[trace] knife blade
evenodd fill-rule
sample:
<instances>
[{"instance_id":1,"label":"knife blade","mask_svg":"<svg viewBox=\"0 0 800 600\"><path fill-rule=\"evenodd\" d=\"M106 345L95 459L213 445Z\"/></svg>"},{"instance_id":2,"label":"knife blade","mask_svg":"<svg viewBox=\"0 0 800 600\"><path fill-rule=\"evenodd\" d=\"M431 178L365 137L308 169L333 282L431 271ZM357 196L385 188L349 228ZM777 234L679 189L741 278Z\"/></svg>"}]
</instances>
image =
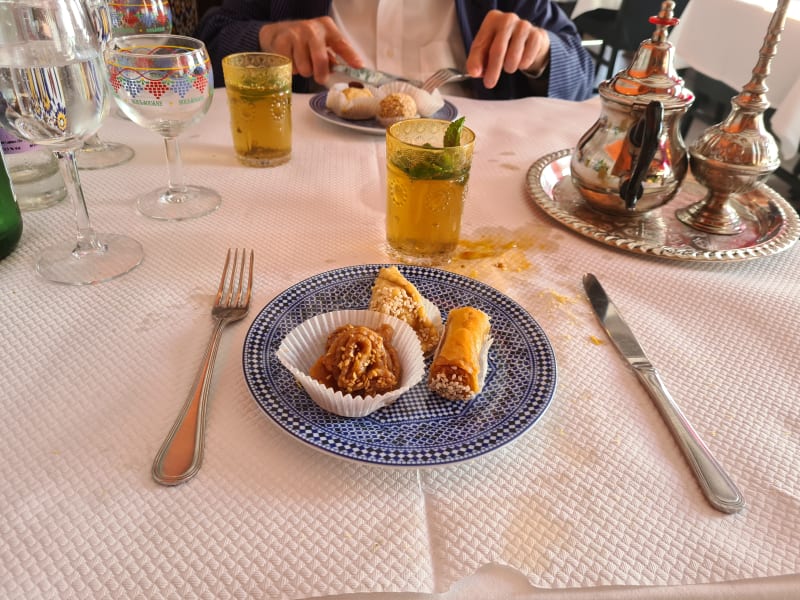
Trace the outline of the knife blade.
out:
<instances>
[{"instance_id":1,"label":"knife blade","mask_svg":"<svg viewBox=\"0 0 800 600\"><path fill-rule=\"evenodd\" d=\"M590 273L583 275L583 286L595 314L611 340L630 366L652 399L687 460L698 481L705 496L714 508L724 513L735 513L745 508L745 502L742 494L692 426L667 389L660 375L596 277Z\"/></svg>"},{"instance_id":2,"label":"knife blade","mask_svg":"<svg viewBox=\"0 0 800 600\"><path fill-rule=\"evenodd\" d=\"M403 81L419 87L422 83L385 72L366 68L355 68L343 63L337 62L331 66L331 72L341 73L352 79L378 87L387 83L394 81Z\"/></svg>"}]
</instances>

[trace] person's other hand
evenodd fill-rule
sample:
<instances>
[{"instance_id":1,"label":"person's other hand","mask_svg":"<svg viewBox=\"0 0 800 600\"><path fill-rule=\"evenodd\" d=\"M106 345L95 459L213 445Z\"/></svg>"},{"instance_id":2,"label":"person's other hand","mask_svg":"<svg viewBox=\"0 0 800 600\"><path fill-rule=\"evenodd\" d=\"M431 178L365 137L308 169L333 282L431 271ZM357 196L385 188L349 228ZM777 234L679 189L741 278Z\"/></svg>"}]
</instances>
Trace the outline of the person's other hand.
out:
<instances>
[{"instance_id":1,"label":"person's other hand","mask_svg":"<svg viewBox=\"0 0 800 600\"><path fill-rule=\"evenodd\" d=\"M259 31L259 44L263 51L276 53L292 58L293 72L305 77L313 77L319 84L324 84L330 73L330 61L331 53L337 54L350 65L356 68L364 67L362 59L345 39L331 18L326 16L307 20L283 21L265 24Z\"/></svg>"},{"instance_id":2,"label":"person's other hand","mask_svg":"<svg viewBox=\"0 0 800 600\"><path fill-rule=\"evenodd\" d=\"M550 43L547 31L537 27L513 13L491 10L486 16L473 42L466 63L466 70L471 77L482 78L486 88L492 88L496 85L502 71L512 73L521 70L531 73L540 73L549 64Z\"/></svg>"}]
</instances>

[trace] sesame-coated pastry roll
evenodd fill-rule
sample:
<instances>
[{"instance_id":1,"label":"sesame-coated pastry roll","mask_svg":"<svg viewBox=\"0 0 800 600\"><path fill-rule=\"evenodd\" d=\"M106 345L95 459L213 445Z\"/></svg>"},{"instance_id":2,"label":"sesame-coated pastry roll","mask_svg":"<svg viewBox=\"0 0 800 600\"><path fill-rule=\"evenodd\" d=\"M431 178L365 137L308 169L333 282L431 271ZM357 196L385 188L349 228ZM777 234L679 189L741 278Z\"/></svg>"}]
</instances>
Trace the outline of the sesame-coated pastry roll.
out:
<instances>
[{"instance_id":1,"label":"sesame-coated pastry roll","mask_svg":"<svg viewBox=\"0 0 800 600\"><path fill-rule=\"evenodd\" d=\"M416 332L421 344L424 353L428 353L434 349L439 341L441 332L441 319L437 310L434 306L431 310L426 309L426 302L414 285L406 279L395 266L381 268L378 275L373 284L369 309L396 317L408 323Z\"/></svg>"},{"instance_id":2,"label":"sesame-coated pastry roll","mask_svg":"<svg viewBox=\"0 0 800 600\"><path fill-rule=\"evenodd\" d=\"M491 342L489 316L481 310L471 307L461 307L450 310L446 322L445 331L430 368L428 383L430 389L443 397L453 400L469 400L482 390L486 368L488 348Z\"/></svg>"}]
</instances>

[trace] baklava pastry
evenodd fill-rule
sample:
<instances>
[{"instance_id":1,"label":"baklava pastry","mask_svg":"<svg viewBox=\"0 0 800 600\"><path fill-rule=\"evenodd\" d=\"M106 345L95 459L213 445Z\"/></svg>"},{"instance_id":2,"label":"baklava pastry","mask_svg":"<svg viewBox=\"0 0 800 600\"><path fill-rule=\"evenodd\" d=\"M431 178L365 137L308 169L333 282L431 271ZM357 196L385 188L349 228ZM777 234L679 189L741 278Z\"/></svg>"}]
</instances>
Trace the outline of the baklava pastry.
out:
<instances>
[{"instance_id":1,"label":"baklava pastry","mask_svg":"<svg viewBox=\"0 0 800 600\"><path fill-rule=\"evenodd\" d=\"M395 266L381 268L373 284L369 308L370 310L396 317L408 323L417 334L424 354L434 350L441 336L442 324L441 316L438 308L422 296L413 284L407 280Z\"/></svg>"},{"instance_id":2,"label":"baklava pastry","mask_svg":"<svg viewBox=\"0 0 800 600\"><path fill-rule=\"evenodd\" d=\"M469 306L452 309L448 315L443 336L437 349L430 368L428 380L429 389L442 397L452 400L469 400L482 391L488 362L488 351L491 341L489 316L481 310Z\"/></svg>"}]
</instances>

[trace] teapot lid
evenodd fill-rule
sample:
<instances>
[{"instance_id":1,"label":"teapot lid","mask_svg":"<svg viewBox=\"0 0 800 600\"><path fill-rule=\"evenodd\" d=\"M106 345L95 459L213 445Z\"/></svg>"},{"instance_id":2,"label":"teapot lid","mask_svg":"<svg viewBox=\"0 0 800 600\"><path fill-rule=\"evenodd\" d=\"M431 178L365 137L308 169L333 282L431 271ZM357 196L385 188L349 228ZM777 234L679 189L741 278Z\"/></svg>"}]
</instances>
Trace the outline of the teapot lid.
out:
<instances>
[{"instance_id":1,"label":"teapot lid","mask_svg":"<svg viewBox=\"0 0 800 600\"><path fill-rule=\"evenodd\" d=\"M649 22L655 25L655 31L650 39L644 40L640 45L629 66L615 75L612 79L601 82L598 89L601 97L625 104L647 104L653 100L660 100L666 110L690 106L694 100L694 94L684 86L684 81L677 73L674 67L674 46L667 40L668 28L677 24L679 20L673 16L675 2L668 0L662 2L658 15L649 18Z\"/></svg>"}]
</instances>

